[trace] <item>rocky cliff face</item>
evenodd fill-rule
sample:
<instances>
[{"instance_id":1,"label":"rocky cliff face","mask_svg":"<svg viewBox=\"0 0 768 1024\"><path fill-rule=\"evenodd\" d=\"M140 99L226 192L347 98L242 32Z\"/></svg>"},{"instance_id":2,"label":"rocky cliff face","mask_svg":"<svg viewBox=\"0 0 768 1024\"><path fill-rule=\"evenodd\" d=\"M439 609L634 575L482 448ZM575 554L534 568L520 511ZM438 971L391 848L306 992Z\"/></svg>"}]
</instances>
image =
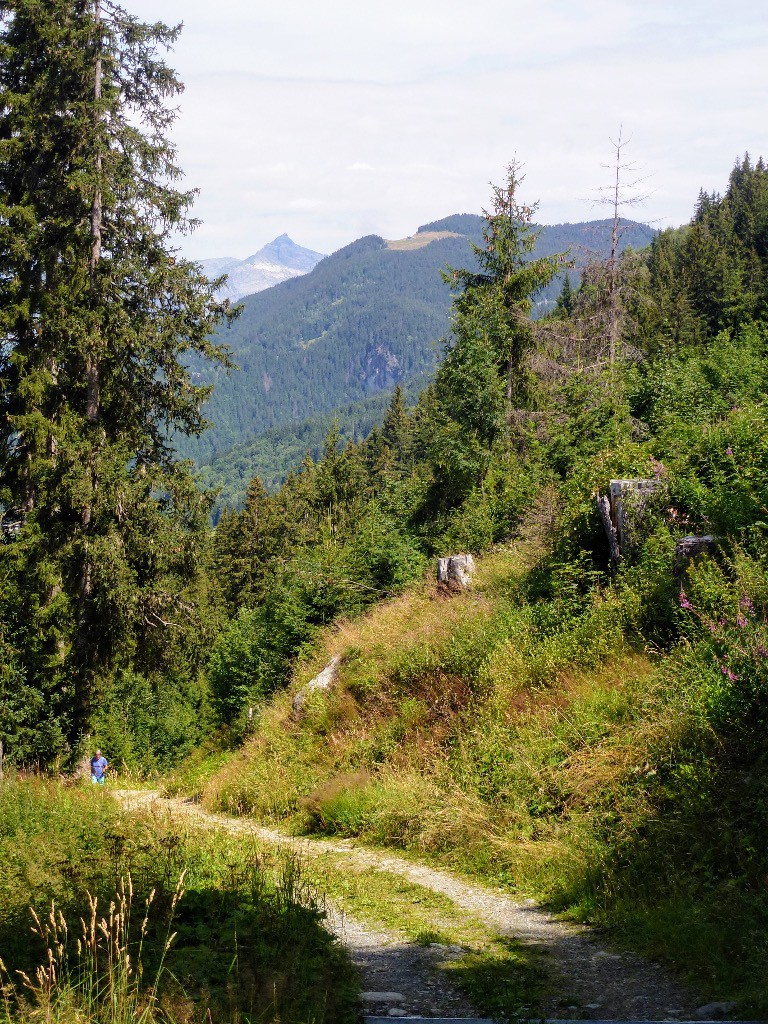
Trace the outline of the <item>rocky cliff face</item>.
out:
<instances>
[{"instance_id":1,"label":"rocky cliff face","mask_svg":"<svg viewBox=\"0 0 768 1024\"><path fill-rule=\"evenodd\" d=\"M233 302L284 281L310 272L324 256L294 243L287 234L283 234L246 259L241 261L230 257L216 258L201 261L204 270L212 278L224 273L228 274L228 280L219 293L221 298L228 298Z\"/></svg>"}]
</instances>

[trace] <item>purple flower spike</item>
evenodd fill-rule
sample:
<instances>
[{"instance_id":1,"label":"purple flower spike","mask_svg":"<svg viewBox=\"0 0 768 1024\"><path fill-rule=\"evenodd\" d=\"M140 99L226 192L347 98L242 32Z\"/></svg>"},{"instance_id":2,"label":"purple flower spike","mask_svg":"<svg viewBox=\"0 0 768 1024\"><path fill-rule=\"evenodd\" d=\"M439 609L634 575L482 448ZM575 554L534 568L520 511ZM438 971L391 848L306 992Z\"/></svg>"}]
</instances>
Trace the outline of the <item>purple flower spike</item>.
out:
<instances>
[{"instance_id":1,"label":"purple flower spike","mask_svg":"<svg viewBox=\"0 0 768 1024\"><path fill-rule=\"evenodd\" d=\"M736 619L736 625L740 628L744 628L748 625L748 621L745 616L739 613Z\"/></svg>"},{"instance_id":2,"label":"purple flower spike","mask_svg":"<svg viewBox=\"0 0 768 1024\"><path fill-rule=\"evenodd\" d=\"M693 605L688 599L683 589L682 588L680 592L679 599L680 607L687 610L693 610Z\"/></svg>"},{"instance_id":3,"label":"purple flower spike","mask_svg":"<svg viewBox=\"0 0 768 1024\"><path fill-rule=\"evenodd\" d=\"M731 457L733 457L733 452L732 447L728 446L725 451L726 456Z\"/></svg>"}]
</instances>

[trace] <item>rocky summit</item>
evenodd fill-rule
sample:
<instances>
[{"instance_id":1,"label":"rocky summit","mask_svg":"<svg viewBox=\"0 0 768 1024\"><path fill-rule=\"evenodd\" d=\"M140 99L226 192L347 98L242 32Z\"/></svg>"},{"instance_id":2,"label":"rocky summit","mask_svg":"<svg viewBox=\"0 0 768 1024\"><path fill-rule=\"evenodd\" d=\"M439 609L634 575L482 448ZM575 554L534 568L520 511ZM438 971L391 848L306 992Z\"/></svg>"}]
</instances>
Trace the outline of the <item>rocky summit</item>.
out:
<instances>
[{"instance_id":1,"label":"rocky summit","mask_svg":"<svg viewBox=\"0 0 768 1024\"><path fill-rule=\"evenodd\" d=\"M201 261L201 265L211 278L227 273L227 280L219 292L220 297L233 301L266 289L281 282L310 272L325 255L297 245L285 232L244 260L228 257L214 258Z\"/></svg>"}]
</instances>

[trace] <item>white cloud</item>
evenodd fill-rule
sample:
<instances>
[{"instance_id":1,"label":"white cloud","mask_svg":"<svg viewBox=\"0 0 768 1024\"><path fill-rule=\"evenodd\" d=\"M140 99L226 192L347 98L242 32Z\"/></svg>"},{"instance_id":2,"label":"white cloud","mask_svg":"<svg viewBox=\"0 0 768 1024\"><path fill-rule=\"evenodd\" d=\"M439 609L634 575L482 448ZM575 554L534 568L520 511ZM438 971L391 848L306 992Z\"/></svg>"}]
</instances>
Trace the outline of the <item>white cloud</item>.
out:
<instances>
[{"instance_id":1,"label":"white cloud","mask_svg":"<svg viewBox=\"0 0 768 1024\"><path fill-rule=\"evenodd\" d=\"M652 176L653 195L640 214L670 224L689 218L699 188L723 189L733 158L745 150L768 155L766 128L768 25L762 0L734 0L728 6L709 0L476 0L471 7L463 0L323 0L286 0L270 7L241 0L125 0L139 17L187 22L173 58L187 84L175 137L189 183L203 190L196 211L205 225L182 245L192 256L245 255L284 230L313 248L328 252L367 232L402 238L421 223L452 212L479 210L487 200L489 179L498 180L515 153L526 165L525 197L541 199L541 220L577 220L599 215L588 201L606 173L601 167L610 157L610 139L621 122L632 137L631 158Z\"/></svg>"}]
</instances>

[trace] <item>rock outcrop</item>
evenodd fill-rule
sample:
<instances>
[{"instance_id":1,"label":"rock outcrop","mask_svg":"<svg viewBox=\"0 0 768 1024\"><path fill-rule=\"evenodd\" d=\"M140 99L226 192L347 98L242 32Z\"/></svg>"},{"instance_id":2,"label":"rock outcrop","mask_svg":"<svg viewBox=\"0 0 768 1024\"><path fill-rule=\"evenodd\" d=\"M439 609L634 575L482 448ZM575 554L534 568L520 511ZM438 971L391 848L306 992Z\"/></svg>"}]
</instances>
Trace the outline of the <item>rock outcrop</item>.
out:
<instances>
[{"instance_id":1,"label":"rock outcrop","mask_svg":"<svg viewBox=\"0 0 768 1024\"><path fill-rule=\"evenodd\" d=\"M334 686L338 677L338 670L341 663L341 656L334 656L326 667L315 677L298 691L294 697L292 705L294 717L298 717L303 711L308 700L313 693L331 690Z\"/></svg>"}]
</instances>

